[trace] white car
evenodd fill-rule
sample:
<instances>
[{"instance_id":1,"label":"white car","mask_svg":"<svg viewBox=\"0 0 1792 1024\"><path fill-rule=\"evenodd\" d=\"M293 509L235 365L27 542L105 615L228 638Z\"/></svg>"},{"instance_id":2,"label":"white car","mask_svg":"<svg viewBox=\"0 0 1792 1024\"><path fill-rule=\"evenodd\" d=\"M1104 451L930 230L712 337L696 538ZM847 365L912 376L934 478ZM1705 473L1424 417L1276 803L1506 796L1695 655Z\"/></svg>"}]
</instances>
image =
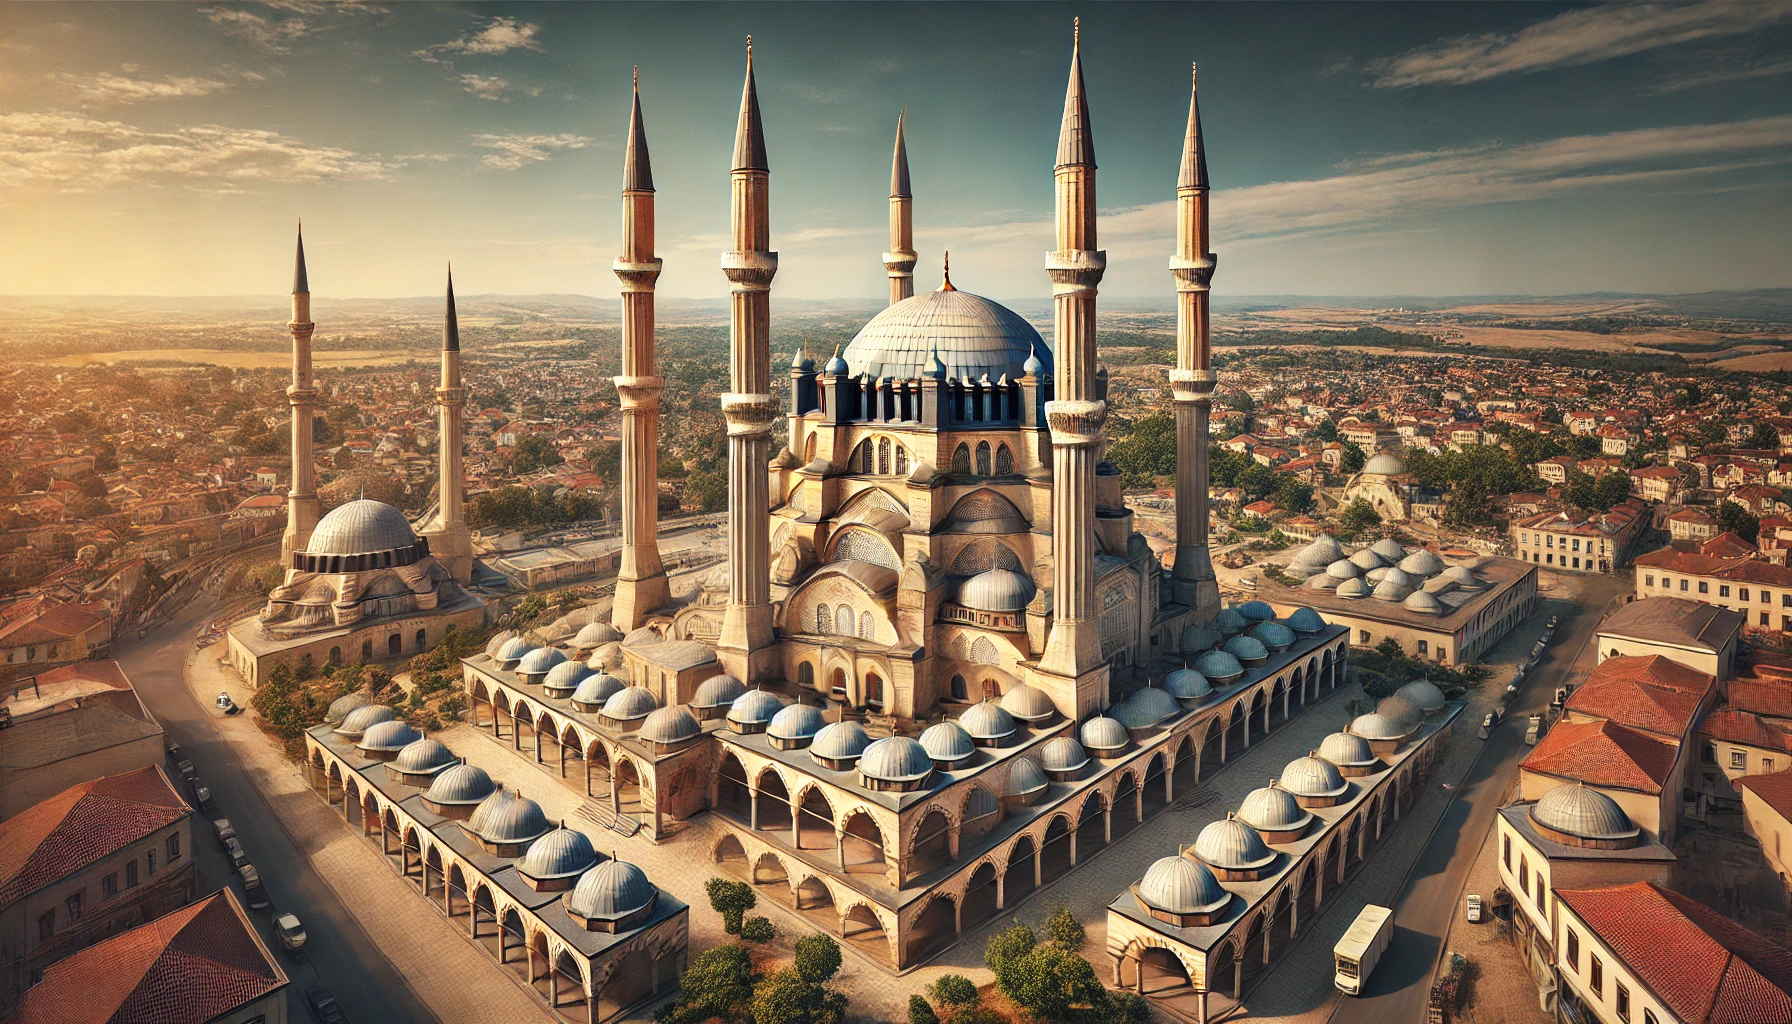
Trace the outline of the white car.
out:
<instances>
[{"instance_id":1,"label":"white car","mask_svg":"<svg viewBox=\"0 0 1792 1024\"><path fill-rule=\"evenodd\" d=\"M1481 896L1477 894L1469 894L1466 898L1465 912L1466 920L1470 923L1481 923L1483 919L1483 905Z\"/></svg>"}]
</instances>

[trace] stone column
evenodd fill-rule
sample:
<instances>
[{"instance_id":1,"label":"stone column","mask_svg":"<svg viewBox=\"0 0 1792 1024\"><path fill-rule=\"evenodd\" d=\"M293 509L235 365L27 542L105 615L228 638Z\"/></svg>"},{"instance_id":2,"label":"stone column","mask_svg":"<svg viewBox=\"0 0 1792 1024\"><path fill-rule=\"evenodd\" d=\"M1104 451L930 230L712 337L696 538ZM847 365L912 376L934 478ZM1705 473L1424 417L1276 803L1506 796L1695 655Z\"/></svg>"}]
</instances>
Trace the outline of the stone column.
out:
<instances>
[{"instance_id":1,"label":"stone column","mask_svg":"<svg viewBox=\"0 0 1792 1024\"><path fill-rule=\"evenodd\" d=\"M301 231L297 243L289 329L292 339L291 383L286 390L290 411L292 468L288 497L288 523L282 537L281 557L283 568L293 568L293 555L304 552L319 518L313 446L313 416L319 395L312 376L311 341L315 326L310 317L310 297Z\"/></svg>"},{"instance_id":2,"label":"stone column","mask_svg":"<svg viewBox=\"0 0 1792 1024\"><path fill-rule=\"evenodd\" d=\"M1177 365L1170 375L1175 403L1178 445L1176 492L1176 553L1171 575L1173 596L1178 603L1195 609L1198 622L1212 621L1221 604L1207 544L1210 521L1209 462L1211 395L1218 377L1211 369L1209 285L1216 261L1209 249L1208 183L1197 99L1191 82L1191 100L1177 191L1177 250L1169 265L1177 290Z\"/></svg>"},{"instance_id":3,"label":"stone column","mask_svg":"<svg viewBox=\"0 0 1792 1024\"><path fill-rule=\"evenodd\" d=\"M655 196L639 98L637 71L625 165L623 200L623 253L612 265L621 282L622 331L621 375L615 378L622 415L621 442L621 507L623 544L613 605L612 624L624 634L645 624L648 614L670 603L669 584L658 547L658 485L657 462L659 403L664 380L655 373L655 286L664 262L655 256Z\"/></svg>"}]
</instances>

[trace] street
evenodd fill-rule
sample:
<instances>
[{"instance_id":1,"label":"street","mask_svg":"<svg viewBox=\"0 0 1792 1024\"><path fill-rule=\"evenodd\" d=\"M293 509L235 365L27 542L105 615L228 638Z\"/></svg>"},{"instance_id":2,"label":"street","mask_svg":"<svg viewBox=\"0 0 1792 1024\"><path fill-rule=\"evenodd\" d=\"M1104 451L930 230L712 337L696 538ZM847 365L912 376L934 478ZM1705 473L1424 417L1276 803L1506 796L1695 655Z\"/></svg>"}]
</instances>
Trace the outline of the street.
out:
<instances>
[{"instance_id":1,"label":"street","mask_svg":"<svg viewBox=\"0 0 1792 1024\"><path fill-rule=\"evenodd\" d=\"M1359 998L1342 998L1329 1019L1334 1024L1405 1024L1424 1020L1431 983L1453 915L1460 912L1460 897L1473 863L1516 776L1516 765L1532 749L1523 742L1527 717L1548 707L1556 686L1566 679L1579 659L1613 598L1632 589L1628 579L1589 577L1572 613L1565 617L1539 665L1528 673L1517 699L1464 780L1413 867L1395 907L1393 940Z\"/></svg>"},{"instance_id":2,"label":"street","mask_svg":"<svg viewBox=\"0 0 1792 1024\"><path fill-rule=\"evenodd\" d=\"M289 976L288 1021L310 1021L304 990L320 984L328 984L352 1022L423 1022L435 1019L331 890L312 869L306 852L295 844L262 793L212 726L216 710L200 705L184 682L184 668L193 638L217 608L211 597L200 597L175 621L118 648L115 656L170 739L179 744L217 800L217 811L196 813L193 823L193 845L198 854L200 895L212 892L234 877L214 837L210 819L228 817L272 896L274 908L249 915ZM298 958L283 952L270 920L280 910L297 914L309 936ZM192 800L190 789L177 779L175 784Z\"/></svg>"}]
</instances>

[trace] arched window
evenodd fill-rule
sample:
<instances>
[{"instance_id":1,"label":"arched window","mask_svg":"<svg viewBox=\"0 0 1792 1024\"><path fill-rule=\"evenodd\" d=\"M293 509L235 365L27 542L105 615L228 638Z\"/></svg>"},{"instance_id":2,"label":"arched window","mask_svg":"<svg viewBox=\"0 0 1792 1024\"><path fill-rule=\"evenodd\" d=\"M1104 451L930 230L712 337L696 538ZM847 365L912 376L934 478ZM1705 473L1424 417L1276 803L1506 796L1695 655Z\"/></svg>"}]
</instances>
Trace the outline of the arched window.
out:
<instances>
[{"instance_id":1,"label":"arched window","mask_svg":"<svg viewBox=\"0 0 1792 1024\"><path fill-rule=\"evenodd\" d=\"M1012 453L1008 445L1004 443L999 446L996 453L994 470L996 475L1008 475L1014 473L1014 462Z\"/></svg>"},{"instance_id":2,"label":"arched window","mask_svg":"<svg viewBox=\"0 0 1792 1024\"><path fill-rule=\"evenodd\" d=\"M859 451L859 472L866 474L873 473L873 451L872 442L868 440L861 444Z\"/></svg>"},{"instance_id":3,"label":"arched window","mask_svg":"<svg viewBox=\"0 0 1792 1024\"><path fill-rule=\"evenodd\" d=\"M879 440L877 461L879 474L886 475L890 473L891 458L890 443L887 438Z\"/></svg>"},{"instance_id":4,"label":"arched window","mask_svg":"<svg viewBox=\"0 0 1792 1024\"><path fill-rule=\"evenodd\" d=\"M970 660L976 664L993 665L998 664L999 656L995 646L987 637L978 637L970 647Z\"/></svg>"},{"instance_id":5,"label":"arched window","mask_svg":"<svg viewBox=\"0 0 1792 1024\"><path fill-rule=\"evenodd\" d=\"M874 672L867 675L865 680L864 699L866 704L881 711L884 706L884 696L883 681L879 675Z\"/></svg>"},{"instance_id":6,"label":"arched window","mask_svg":"<svg viewBox=\"0 0 1792 1024\"><path fill-rule=\"evenodd\" d=\"M851 637L856 635L855 616L852 608L847 605L841 605L836 611L836 631L839 635Z\"/></svg>"},{"instance_id":7,"label":"arched window","mask_svg":"<svg viewBox=\"0 0 1792 1024\"><path fill-rule=\"evenodd\" d=\"M895 449L895 474L905 476L909 472L907 451L905 447L897 445Z\"/></svg>"},{"instance_id":8,"label":"arched window","mask_svg":"<svg viewBox=\"0 0 1792 1024\"><path fill-rule=\"evenodd\" d=\"M806 661L799 664L798 669L798 679L799 687L806 689L813 689L815 678L814 666Z\"/></svg>"},{"instance_id":9,"label":"arched window","mask_svg":"<svg viewBox=\"0 0 1792 1024\"><path fill-rule=\"evenodd\" d=\"M830 633L833 622L831 609L826 604L821 604L816 607L816 620L815 631L820 634Z\"/></svg>"},{"instance_id":10,"label":"arched window","mask_svg":"<svg viewBox=\"0 0 1792 1024\"><path fill-rule=\"evenodd\" d=\"M968 701L968 685L963 675L954 675L950 681L950 698L957 701Z\"/></svg>"},{"instance_id":11,"label":"arched window","mask_svg":"<svg viewBox=\"0 0 1792 1024\"><path fill-rule=\"evenodd\" d=\"M969 475L971 471L971 463L970 450L966 444L960 443L955 450L952 457L952 472L958 474Z\"/></svg>"},{"instance_id":12,"label":"arched window","mask_svg":"<svg viewBox=\"0 0 1792 1024\"><path fill-rule=\"evenodd\" d=\"M991 448L986 440L978 444L976 451L976 459L977 475L986 477L991 475Z\"/></svg>"},{"instance_id":13,"label":"arched window","mask_svg":"<svg viewBox=\"0 0 1792 1024\"><path fill-rule=\"evenodd\" d=\"M874 638L874 623L872 615L869 611L861 613L858 633L859 639L870 640Z\"/></svg>"},{"instance_id":14,"label":"arched window","mask_svg":"<svg viewBox=\"0 0 1792 1024\"><path fill-rule=\"evenodd\" d=\"M341 664L341 648L338 646L334 646L329 650L328 664L333 665L337 665Z\"/></svg>"}]
</instances>

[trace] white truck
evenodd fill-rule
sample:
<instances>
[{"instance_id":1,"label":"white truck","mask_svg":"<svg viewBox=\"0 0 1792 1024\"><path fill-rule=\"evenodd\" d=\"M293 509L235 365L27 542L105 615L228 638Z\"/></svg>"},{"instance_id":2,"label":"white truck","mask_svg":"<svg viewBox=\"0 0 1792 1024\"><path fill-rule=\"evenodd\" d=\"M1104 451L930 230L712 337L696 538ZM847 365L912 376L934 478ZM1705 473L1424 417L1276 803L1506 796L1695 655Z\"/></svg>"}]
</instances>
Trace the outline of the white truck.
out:
<instances>
[{"instance_id":1,"label":"white truck","mask_svg":"<svg viewBox=\"0 0 1792 1024\"><path fill-rule=\"evenodd\" d=\"M1366 905L1334 948L1335 972L1334 985L1346 995L1356 996L1361 994L1365 983L1390 943L1393 929L1391 908L1373 905Z\"/></svg>"}]
</instances>

